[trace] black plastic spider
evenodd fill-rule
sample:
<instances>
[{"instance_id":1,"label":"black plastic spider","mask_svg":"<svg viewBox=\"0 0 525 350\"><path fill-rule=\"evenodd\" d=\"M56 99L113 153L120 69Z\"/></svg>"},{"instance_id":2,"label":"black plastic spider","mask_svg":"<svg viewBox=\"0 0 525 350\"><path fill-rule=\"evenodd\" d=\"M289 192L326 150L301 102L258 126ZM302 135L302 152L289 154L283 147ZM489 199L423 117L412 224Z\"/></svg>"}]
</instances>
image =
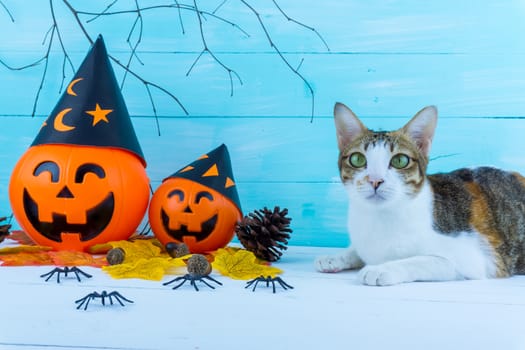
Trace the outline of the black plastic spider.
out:
<instances>
[{"instance_id":1,"label":"black plastic spider","mask_svg":"<svg viewBox=\"0 0 525 350\"><path fill-rule=\"evenodd\" d=\"M277 283L285 290L289 289L293 289L293 287L285 282L279 277L273 277L269 276L265 277L261 276L249 281L248 281L246 286L244 287L246 288L250 288L253 284L253 288L252 291L255 291L260 281L261 282L266 282L266 287L270 287L268 286L272 283L273 293L276 293L276 286L275 282L279 282Z\"/></svg>"},{"instance_id":2,"label":"black plastic spider","mask_svg":"<svg viewBox=\"0 0 525 350\"><path fill-rule=\"evenodd\" d=\"M80 274L87 278L91 278L93 276L91 275L86 273L77 267L76 266L72 267L71 268L66 266L67 267L61 268L58 267L47 273L40 276L42 278L47 277L45 280L46 282L50 280L56 273L57 277L57 283L60 283L60 275L64 273L64 277L68 277L68 273L72 272L73 274L74 272L76 279L77 277L78 282L81 282Z\"/></svg>"},{"instance_id":3,"label":"black plastic spider","mask_svg":"<svg viewBox=\"0 0 525 350\"><path fill-rule=\"evenodd\" d=\"M186 274L186 275L178 277L170 281L163 283L164 287L165 286L178 281L182 281L177 285L172 288L172 289L176 289L182 286L186 281L190 281L190 284L194 287L196 291L199 291L198 286L197 288L196 282L199 281L203 283L212 289L215 289L215 287L205 281L209 280L214 282L222 286L222 283L207 275Z\"/></svg>"},{"instance_id":4,"label":"black plastic spider","mask_svg":"<svg viewBox=\"0 0 525 350\"><path fill-rule=\"evenodd\" d=\"M102 306L106 306L105 300L109 298L110 305L113 305L113 297L121 306L125 306L122 300L132 304L134 302L126 298L116 291L111 292L109 293L105 290L100 293L96 292L91 293L82 298L75 301L76 305L78 303L77 310L84 306L84 310L87 310L90 301L97 298L101 299Z\"/></svg>"}]
</instances>

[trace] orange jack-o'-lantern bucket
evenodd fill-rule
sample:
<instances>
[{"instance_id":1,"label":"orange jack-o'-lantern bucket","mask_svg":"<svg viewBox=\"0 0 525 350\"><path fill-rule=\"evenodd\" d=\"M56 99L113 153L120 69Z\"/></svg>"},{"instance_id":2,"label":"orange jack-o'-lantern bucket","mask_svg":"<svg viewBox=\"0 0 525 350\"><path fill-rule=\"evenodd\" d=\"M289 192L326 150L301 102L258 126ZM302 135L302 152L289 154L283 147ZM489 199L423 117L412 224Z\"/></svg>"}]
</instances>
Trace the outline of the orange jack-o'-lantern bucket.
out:
<instances>
[{"instance_id":1,"label":"orange jack-o'-lantern bucket","mask_svg":"<svg viewBox=\"0 0 525 350\"><path fill-rule=\"evenodd\" d=\"M149 209L149 219L152 230L157 238L164 244L171 242L186 243L192 253L199 253L213 251L226 245L233 239L236 224L242 217L238 195L232 172L228 151L225 145L220 146L167 178L157 189L152 197Z\"/></svg>"},{"instance_id":2,"label":"orange jack-o'-lantern bucket","mask_svg":"<svg viewBox=\"0 0 525 350\"><path fill-rule=\"evenodd\" d=\"M146 175L144 158L107 55L103 41L100 36L86 57L78 71L30 147L23 155L14 168L9 185L9 196L14 215L21 227L38 244L52 247L58 250L84 250L92 245L113 240L127 239L136 229L145 214L149 198L149 181Z\"/></svg>"}]
</instances>

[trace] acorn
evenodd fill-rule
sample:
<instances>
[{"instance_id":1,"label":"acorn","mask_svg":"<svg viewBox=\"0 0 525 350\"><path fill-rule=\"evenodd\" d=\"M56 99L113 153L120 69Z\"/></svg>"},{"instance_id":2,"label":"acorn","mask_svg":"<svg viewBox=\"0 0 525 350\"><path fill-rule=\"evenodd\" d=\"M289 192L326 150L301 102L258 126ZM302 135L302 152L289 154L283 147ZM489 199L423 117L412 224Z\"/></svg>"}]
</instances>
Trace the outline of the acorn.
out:
<instances>
[{"instance_id":1,"label":"acorn","mask_svg":"<svg viewBox=\"0 0 525 350\"><path fill-rule=\"evenodd\" d=\"M177 258L190 254L190 251L187 245L184 243L169 242L165 245L165 249L168 254L173 258Z\"/></svg>"},{"instance_id":2,"label":"acorn","mask_svg":"<svg viewBox=\"0 0 525 350\"><path fill-rule=\"evenodd\" d=\"M210 274L212 270L211 265L204 255L198 254L194 254L188 259L187 263L187 267L188 273L192 276L206 276Z\"/></svg>"},{"instance_id":3,"label":"acorn","mask_svg":"<svg viewBox=\"0 0 525 350\"><path fill-rule=\"evenodd\" d=\"M123 263L123 262L125 258L125 252L123 248L117 247L118 248L113 248L109 250L106 256L106 259L110 265L115 265Z\"/></svg>"}]
</instances>

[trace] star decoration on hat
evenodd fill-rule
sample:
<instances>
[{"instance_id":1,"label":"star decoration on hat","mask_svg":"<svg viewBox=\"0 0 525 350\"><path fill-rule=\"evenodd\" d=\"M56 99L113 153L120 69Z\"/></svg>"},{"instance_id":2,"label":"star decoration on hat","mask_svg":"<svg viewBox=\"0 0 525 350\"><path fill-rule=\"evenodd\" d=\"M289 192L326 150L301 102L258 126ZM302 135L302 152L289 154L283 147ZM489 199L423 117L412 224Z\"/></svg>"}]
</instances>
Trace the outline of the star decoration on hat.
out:
<instances>
[{"instance_id":1,"label":"star decoration on hat","mask_svg":"<svg viewBox=\"0 0 525 350\"><path fill-rule=\"evenodd\" d=\"M101 121L103 121L109 124L109 120L107 119L107 115L113 111L113 109L102 109L98 103L96 103L96 105L95 110L86 111L86 113L92 116L93 117L93 121L92 126L94 126Z\"/></svg>"},{"instance_id":2,"label":"star decoration on hat","mask_svg":"<svg viewBox=\"0 0 525 350\"><path fill-rule=\"evenodd\" d=\"M93 45L56 105L33 142L32 146L43 144L65 144L87 146L108 147L126 150L136 155L145 166L146 162L132 124L131 119L110 62L103 39L100 35Z\"/></svg>"},{"instance_id":3,"label":"star decoration on hat","mask_svg":"<svg viewBox=\"0 0 525 350\"><path fill-rule=\"evenodd\" d=\"M231 165L230 157L226 145L222 145L200 157L195 161L179 170L167 178L183 178L200 183L217 191L228 198L241 210L240 201L238 195Z\"/></svg>"}]
</instances>

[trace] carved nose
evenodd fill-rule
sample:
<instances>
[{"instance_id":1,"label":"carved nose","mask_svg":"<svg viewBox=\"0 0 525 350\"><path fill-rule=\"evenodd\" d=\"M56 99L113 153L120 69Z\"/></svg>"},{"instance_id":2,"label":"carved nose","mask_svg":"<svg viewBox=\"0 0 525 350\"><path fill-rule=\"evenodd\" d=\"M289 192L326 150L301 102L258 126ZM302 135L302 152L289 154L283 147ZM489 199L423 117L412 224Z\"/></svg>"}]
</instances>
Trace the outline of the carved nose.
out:
<instances>
[{"instance_id":1,"label":"carved nose","mask_svg":"<svg viewBox=\"0 0 525 350\"><path fill-rule=\"evenodd\" d=\"M384 184L384 180L380 179L381 180L377 180L369 181L372 186L376 192L379 187L380 187L383 182Z\"/></svg>"},{"instance_id":2,"label":"carved nose","mask_svg":"<svg viewBox=\"0 0 525 350\"><path fill-rule=\"evenodd\" d=\"M188 206L184 209L184 213L193 213L193 212L189 206Z\"/></svg>"},{"instance_id":3,"label":"carved nose","mask_svg":"<svg viewBox=\"0 0 525 350\"><path fill-rule=\"evenodd\" d=\"M63 186L65 187L58 193L57 198L74 198L73 194L71 192L68 188L67 186Z\"/></svg>"}]
</instances>

